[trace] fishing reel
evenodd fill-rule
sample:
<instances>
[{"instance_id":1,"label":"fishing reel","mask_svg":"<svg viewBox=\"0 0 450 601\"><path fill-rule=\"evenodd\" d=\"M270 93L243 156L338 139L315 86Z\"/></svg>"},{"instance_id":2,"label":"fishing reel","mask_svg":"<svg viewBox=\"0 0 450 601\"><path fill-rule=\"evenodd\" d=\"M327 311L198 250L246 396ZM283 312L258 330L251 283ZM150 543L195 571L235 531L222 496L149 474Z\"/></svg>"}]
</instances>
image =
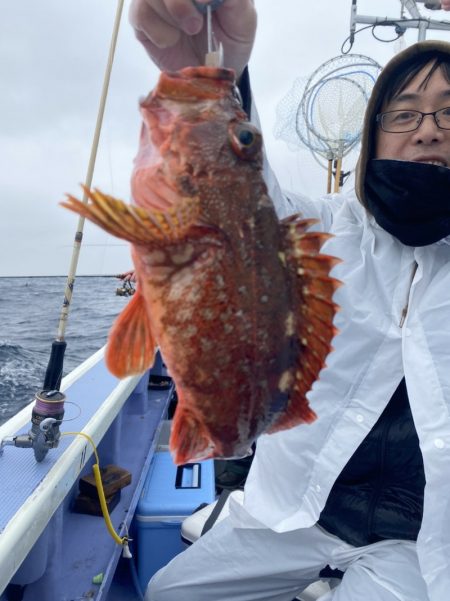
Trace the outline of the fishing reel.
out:
<instances>
[{"instance_id":1,"label":"fishing reel","mask_svg":"<svg viewBox=\"0 0 450 601\"><path fill-rule=\"evenodd\" d=\"M64 416L64 407L65 395L57 390L37 392L35 399L36 401L32 411L31 428L27 434L21 434L11 437L7 437L0 441L0 457L2 454L5 446L14 446L20 448L33 448L36 461L41 462L45 457L48 451L58 446L61 435L59 428Z\"/></svg>"},{"instance_id":2,"label":"fishing reel","mask_svg":"<svg viewBox=\"0 0 450 601\"><path fill-rule=\"evenodd\" d=\"M129 280L124 281L124 282L122 287L116 289L116 295L119 296L130 296L134 295L135 291L136 291L132 284Z\"/></svg>"}]
</instances>

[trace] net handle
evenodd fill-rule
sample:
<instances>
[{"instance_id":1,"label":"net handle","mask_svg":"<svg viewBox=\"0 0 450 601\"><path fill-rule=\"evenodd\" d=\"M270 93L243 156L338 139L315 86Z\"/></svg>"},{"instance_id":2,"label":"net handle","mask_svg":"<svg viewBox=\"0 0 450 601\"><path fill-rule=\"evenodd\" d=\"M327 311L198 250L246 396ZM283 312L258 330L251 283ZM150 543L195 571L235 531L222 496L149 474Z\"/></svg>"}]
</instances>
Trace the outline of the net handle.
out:
<instances>
[{"instance_id":1,"label":"net handle","mask_svg":"<svg viewBox=\"0 0 450 601\"><path fill-rule=\"evenodd\" d=\"M338 156L336 164L336 170L334 184L334 192L337 193L340 191L340 180L342 168L342 156Z\"/></svg>"},{"instance_id":2,"label":"net handle","mask_svg":"<svg viewBox=\"0 0 450 601\"><path fill-rule=\"evenodd\" d=\"M327 194L330 194L332 190L332 172L333 158L331 157L332 158L328 158L328 164L327 183Z\"/></svg>"}]
</instances>

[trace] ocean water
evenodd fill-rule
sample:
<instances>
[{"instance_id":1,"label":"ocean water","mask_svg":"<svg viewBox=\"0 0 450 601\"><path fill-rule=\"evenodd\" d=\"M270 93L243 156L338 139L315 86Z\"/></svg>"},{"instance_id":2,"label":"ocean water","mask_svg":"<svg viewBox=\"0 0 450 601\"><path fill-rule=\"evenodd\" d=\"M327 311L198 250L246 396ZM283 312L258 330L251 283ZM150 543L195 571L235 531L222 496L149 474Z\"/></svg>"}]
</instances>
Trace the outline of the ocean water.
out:
<instances>
[{"instance_id":1,"label":"ocean water","mask_svg":"<svg viewBox=\"0 0 450 601\"><path fill-rule=\"evenodd\" d=\"M0 278L0 423L4 422L33 400L34 394L42 388L52 343L56 336L66 283L66 277L30 277L26 278ZM67 345L64 362L64 376L105 344L109 330L116 316L130 299L116 295L116 290L122 283L114 277L77 277L65 335Z\"/></svg>"}]
</instances>

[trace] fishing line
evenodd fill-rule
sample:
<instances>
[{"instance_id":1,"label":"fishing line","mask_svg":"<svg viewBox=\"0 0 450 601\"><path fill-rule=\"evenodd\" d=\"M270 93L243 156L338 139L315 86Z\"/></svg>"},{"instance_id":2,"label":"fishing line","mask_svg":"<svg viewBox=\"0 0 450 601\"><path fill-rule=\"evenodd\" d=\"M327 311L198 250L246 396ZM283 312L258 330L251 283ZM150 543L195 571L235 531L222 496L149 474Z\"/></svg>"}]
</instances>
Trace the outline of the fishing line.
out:
<instances>
[{"instance_id":1,"label":"fishing line","mask_svg":"<svg viewBox=\"0 0 450 601\"><path fill-rule=\"evenodd\" d=\"M74 417L62 420L61 423L64 423L74 421L79 418L82 413L82 408L76 403L72 401L65 401L65 405L72 405L78 408L79 411L78 412Z\"/></svg>"},{"instance_id":2,"label":"fishing line","mask_svg":"<svg viewBox=\"0 0 450 601\"><path fill-rule=\"evenodd\" d=\"M114 190L115 192L112 159L111 145L110 128L109 120L107 119L104 127L104 131L106 135L104 138L104 145L106 148L106 159L108 168L110 185L109 186L110 192L114 197ZM113 237L109 234L103 231L104 235L103 237L104 243L102 247L101 258L99 265L100 273L104 273L105 270L106 258L109 254L110 242Z\"/></svg>"},{"instance_id":3,"label":"fishing line","mask_svg":"<svg viewBox=\"0 0 450 601\"><path fill-rule=\"evenodd\" d=\"M73 292L74 284L83 235L85 217L80 215L74 239L73 253L70 264L56 339L53 344L52 351L44 382L44 389L59 389L62 376L63 361L66 344L64 339L69 310ZM83 203L88 204L87 190L91 188L105 108L117 40L121 17L123 10L124 0L118 1L112 36L102 89L97 118L85 182L85 189L83 193Z\"/></svg>"},{"instance_id":4,"label":"fishing line","mask_svg":"<svg viewBox=\"0 0 450 601\"><path fill-rule=\"evenodd\" d=\"M66 406L67 405L72 405L78 408L79 412L76 416L68 419L64 419L58 420L59 424L76 420L82 413L82 407L73 401L69 401L65 400L62 404L61 400L39 399L40 403L51 406L52 404L59 405L58 409L62 409L62 405ZM48 411L48 414L52 416L55 411Z\"/></svg>"}]
</instances>

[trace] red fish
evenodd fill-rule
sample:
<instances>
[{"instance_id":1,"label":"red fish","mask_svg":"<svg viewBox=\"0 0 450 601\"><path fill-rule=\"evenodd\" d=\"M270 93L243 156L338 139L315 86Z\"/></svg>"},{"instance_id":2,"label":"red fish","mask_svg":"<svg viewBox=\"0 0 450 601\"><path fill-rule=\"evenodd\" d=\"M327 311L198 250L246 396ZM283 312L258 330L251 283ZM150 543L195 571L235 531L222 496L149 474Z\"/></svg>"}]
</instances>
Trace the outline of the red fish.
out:
<instances>
[{"instance_id":1,"label":"red fish","mask_svg":"<svg viewBox=\"0 0 450 601\"><path fill-rule=\"evenodd\" d=\"M279 222L262 176L262 140L260 132L250 124L236 97L233 71L202 66L173 73L162 73L156 89L141 103L143 122L139 149L132 178L133 206L96 191L88 191L90 202L86 205L70 196L63 205L98 224L107 231L130 242L138 281L137 291L110 331L106 359L110 371L119 377L142 372L152 364L155 348L158 344L177 388L179 402L173 424L170 445L176 464L207 458L243 456L259 434L274 432L316 419L305 396L323 368L335 332L332 321L337 307L331 298L339 283L328 275L337 260L318 252L327 234L306 231L312 221L294 216Z\"/></svg>"}]
</instances>

